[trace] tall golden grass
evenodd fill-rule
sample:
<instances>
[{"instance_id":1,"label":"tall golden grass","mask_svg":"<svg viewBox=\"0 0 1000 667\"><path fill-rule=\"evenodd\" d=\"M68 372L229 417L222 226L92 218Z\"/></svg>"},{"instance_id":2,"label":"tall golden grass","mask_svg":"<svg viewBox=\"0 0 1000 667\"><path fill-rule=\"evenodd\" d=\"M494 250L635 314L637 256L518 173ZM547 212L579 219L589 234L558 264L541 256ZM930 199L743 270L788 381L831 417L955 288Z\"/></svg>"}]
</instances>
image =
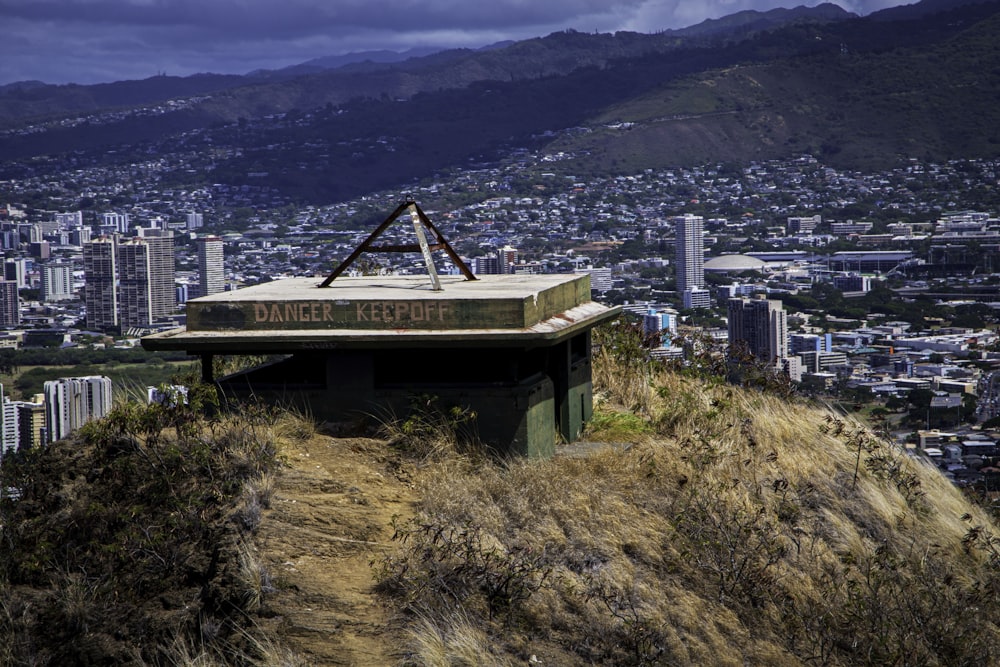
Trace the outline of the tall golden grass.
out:
<instances>
[{"instance_id":1,"label":"tall golden grass","mask_svg":"<svg viewBox=\"0 0 1000 667\"><path fill-rule=\"evenodd\" d=\"M397 531L399 548L378 567L382 587L400 607L411 636L407 665L470 664L466 639L491 648L494 661L523 663L533 656L543 664L725 665L998 664L1000 656L1000 572L995 525L942 476L853 422L803 401L674 373L604 349L595 356L596 415L590 436L617 443L586 456L559 456L547 461L470 462L466 459L437 459L425 468L419 517Z\"/></svg>"}]
</instances>

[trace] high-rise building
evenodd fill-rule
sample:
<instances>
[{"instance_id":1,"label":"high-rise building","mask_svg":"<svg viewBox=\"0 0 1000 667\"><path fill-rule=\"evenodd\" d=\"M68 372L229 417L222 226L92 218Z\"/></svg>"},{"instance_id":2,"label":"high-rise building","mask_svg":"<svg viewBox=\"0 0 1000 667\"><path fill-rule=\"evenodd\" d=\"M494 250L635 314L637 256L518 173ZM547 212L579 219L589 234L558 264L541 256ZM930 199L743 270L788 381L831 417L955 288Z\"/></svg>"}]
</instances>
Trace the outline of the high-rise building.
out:
<instances>
[{"instance_id":1,"label":"high-rise building","mask_svg":"<svg viewBox=\"0 0 1000 667\"><path fill-rule=\"evenodd\" d=\"M676 288L679 294L691 288L701 288L705 287L704 274L704 258L703 217L690 214L674 217L676 240Z\"/></svg>"},{"instance_id":2,"label":"high-rise building","mask_svg":"<svg viewBox=\"0 0 1000 667\"><path fill-rule=\"evenodd\" d=\"M818 225L822 223L822 215L816 215L805 217L787 217L787 233L792 234L811 235Z\"/></svg>"},{"instance_id":3,"label":"high-rise building","mask_svg":"<svg viewBox=\"0 0 1000 667\"><path fill-rule=\"evenodd\" d=\"M46 437L44 394L36 394L32 402L20 401L14 402L17 411L18 427L18 449L23 450L40 447L46 443Z\"/></svg>"},{"instance_id":4,"label":"high-rise building","mask_svg":"<svg viewBox=\"0 0 1000 667\"><path fill-rule=\"evenodd\" d=\"M43 396L39 394L35 395L35 402L11 401L4 393L4 388L0 384L0 413L2 417L0 424L0 460L7 454L40 446L43 442L41 438L45 434L44 421Z\"/></svg>"},{"instance_id":5,"label":"high-rise building","mask_svg":"<svg viewBox=\"0 0 1000 667\"><path fill-rule=\"evenodd\" d=\"M92 240L92 230L88 227L83 227L69 231L69 244L80 247Z\"/></svg>"},{"instance_id":6,"label":"high-rise building","mask_svg":"<svg viewBox=\"0 0 1000 667\"><path fill-rule=\"evenodd\" d=\"M712 292L707 289L696 287L692 287L682 291L682 304L685 309L704 309L711 308L712 304Z\"/></svg>"},{"instance_id":7,"label":"high-rise building","mask_svg":"<svg viewBox=\"0 0 1000 667\"><path fill-rule=\"evenodd\" d=\"M18 450L16 433L13 429L17 426L8 424L7 410L6 408L9 403L9 399L4 394L4 387L0 383L0 410L2 410L2 421L0 421L0 460L7 454ZM16 416L16 412L11 413Z\"/></svg>"},{"instance_id":8,"label":"high-rise building","mask_svg":"<svg viewBox=\"0 0 1000 667\"><path fill-rule=\"evenodd\" d=\"M85 278L84 296L88 327L95 330L104 331L117 330L119 325L118 312L118 295L116 281L116 243L112 237L101 237L83 246L83 258Z\"/></svg>"},{"instance_id":9,"label":"high-rise building","mask_svg":"<svg viewBox=\"0 0 1000 667\"><path fill-rule=\"evenodd\" d=\"M44 260L48 259L51 255L51 246L49 241L45 240L34 242L30 242L28 246L28 254L32 257Z\"/></svg>"},{"instance_id":10,"label":"high-rise building","mask_svg":"<svg viewBox=\"0 0 1000 667\"><path fill-rule=\"evenodd\" d=\"M190 285L183 283L177 285L175 289L175 296L177 304L186 304L187 301L192 298L196 298L195 294L200 290L200 286L194 286L198 289L192 290Z\"/></svg>"},{"instance_id":11,"label":"high-rise building","mask_svg":"<svg viewBox=\"0 0 1000 667\"><path fill-rule=\"evenodd\" d=\"M102 376L88 376L75 378L64 378L44 383L46 433L49 443L66 437L92 419L100 418L107 414L112 406L112 385L109 378Z\"/></svg>"},{"instance_id":12,"label":"high-rise building","mask_svg":"<svg viewBox=\"0 0 1000 667\"><path fill-rule=\"evenodd\" d=\"M172 232L145 228L141 236L131 238L118 245L119 301L119 320L122 330L133 328L145 328L151 326L156 319L170 315L176 308L173 236Z\"/></svg>"},{"instance_id":13,"label":"high-rise building","mask_svg":"<svg viewBox=\"0 0 1000 667\"><path fill-rule=\"evenodd\" d=\"M753 299L733 298L728 301L728 330L730 347L745 345L747 351L756 358L778 367L788 355L787 315L780 301L767 299L762 297Z\"/></svg>"},{"instance_id":14,"label":"high-rise building","mask_svg":"<svg viewBox=\"0 0 1000 667\"><path fill-rule=\"evenodd\" d=\"M174 240L172 231L159 229L140 229L140 237L149 247L150 295L150 309L153 320L170 315L176 311L175 266Z\"/></svg>"},{"instance_id":15,"label":"high-rise building","mask_svg":"<svg viewBox=\"0 0 1000 667\"><path fill-rule=\"evenodd\" d=\"M871 290L871 278L855 273L851 273L846 275L836 275L832 277L833 286L843 292L861 292L866 293Z\"/></svg>"},{"instance_id":16,"label":"high-rise building","mask_svg":"<svg viewBox=\"0 0 1000 667\"><path fill-rule=\"evenodd\" d=\"M497 250L499 272L503 274L509 274L514 273L514 267L517 263L518 253L517 249L509 245L505 245Z\"/></svg>"},{"instance_id":17,"label":"high-rise building","mask_svg":"<svg viewBox=\"0 0 1000 667\"><path fill-rule=\"evenodd\" d=\"M574 274L590 274L591 290L596 291L603 294L613 288L613 282L612 271L610 267L590 268L579 268L574 270Z\"/></svg>"},{"instance_id":18,"label":"high-rise building","mask_svg":"<svg viewBox=\"0 0 1000 667\"><path fill-rule=\"evenodd\" d=\"M209 236L198 239L198 265L201 290L199 295L206 296L225 291L224 254L224 246L222 238L215 236Z\"/></svg>"},{"instance_id":19,"label":"high-rise building","mask_svg":"<svg viewBox=\"0 0 1000 667\"><path fill-rule=\"evenodd\" d=\"M20 243L16 229L11 226L10 227L0 228L0 249L5 250L15 250L20 247Z\"/></svg>"},{"instance_id":20,"label":"high-rise building","mask_svg":"<svg viewBox=\"0 0 1000 667\"><path fill-rule=\"evenodd\" d=\"M494 275L500 273L498 256L494 255L484 255L486 256L475 257L473 261L473 270L476 275Z\"/></svg>"},{"instance_id":21,"label":"high-rise building","mask_svg":"<svg viewBox=\"0 0 1000 667\"><path fill-rule=\"evenodd\" d=\"M79 227L83 225L83 216L82 211L74 211L76 212L58 213L55 216L55 222L58 229L70 229Z\"/></svg>"},{"instance_id":22,"label":"high-rise building","mask_svg":"<svg viewBox=\"0 0 1000 667\"><path fill-rule=\"evenodd\" d=\"M514 273L517 264L518 250L510 245L505 245L496 249L495 254L474 258L474 273L478 275L509 274Z\"/></svg>"},{"instance_id":23,"label":"high-rise building","mask_svg":"<svg viewBox=\"0 0 1000 667\"><path fill-rule=\"evenodd\" d=\"M15 281L3 280L0 283L0 327L15 327L19 325L21 321L20 312L20 307L18 295L18 286Z\"/></svg>"},{"instance_id":24,"label":"high-rise building","mask_svg":"<svg viewBox=\"0 0 1000 667\"><path fill-rule=\"evenodd\" d=\"M17 225L18 232L18 236L21 242L26 243L37 242L43 240L43 234L42 225L35 223L21 223Z\"/></svg>"},{"instance_id":25,"label":"high-rise building","mask_svg":"<svg viewBox=\"0 0 1000 667\"><path fill-rule=\"evenodd\" d=\"M677 319L678 315L677 311L670 308L652 308L651 306L643 317L643 329L644 333L651 336L655 335L660 337L662 347L669 347L673 338L677 332Z\"/></svg>"},{"instance_id":26,"label":"high-rise building","mask_svg":"<svg viewBox=\"0 0 1000 667\"><path fill-rule=\"evenodd\" d=\"M20 437L17 404L10 401L8 397L4 396L0 400L0 409L2 409L2 435L0 435L0 458L1 456L19 449Z\"/></svg>"},{"instance_id":27,"label":"high-rise building","mask_svg":"<svg viewBox=\"0 0 1000 667\"><path fill-rule=\"evenodd\" d=\"M153 319L151 308L152 303L150 257L150 245L137 238L132 238L118 245L119 322L123 332L132 328L147 328L152 325Z\"/></svg>"},{"instance_id":28,"label":"high-rise building","mask_svg":"<svg viewBox=\"0 0 1000 667\"><path fill-rule=\"evenodd\" d=\"M203 214L194 212L192 212L187 214L186 219L186 227L190 230L201 228L204 224Z\"/></svg>"},{"instance_id":29,"label":"high-rise building","mask_svg":"<svg viewBox=\"0 0 1000 667\"><path fill-rule=\"evenodd\" d=\"M71 265L57 263L43 266L41 272L41 280L42 300L47 302L68 300L74 298L73 285L73 273Z\"/></svg>"},{"instance_id":30,"label":"high-rise building","mask_svg":"<svg viewBox=\"0 0 1000 667\"><path fill-rule=\"evenodd\" d=\"M123 234L127 233L130 225L130 218L128 214L118 213L102 213L100 225L102 233L112 234L117 232Z\"/></svg>"},{"instance_id":31,"label":"high-rise building","mask_svg":"<svg viewBox=\"0 0 1000 667\"><path fill-rule=\"evenodd\" d=\"M28 266L29 260L23 259L8 259L4 261L4 272L3 279L17 282L18 288L25 288L29 286L27 281L29 270Z\"/></svg>"}]
</instances>

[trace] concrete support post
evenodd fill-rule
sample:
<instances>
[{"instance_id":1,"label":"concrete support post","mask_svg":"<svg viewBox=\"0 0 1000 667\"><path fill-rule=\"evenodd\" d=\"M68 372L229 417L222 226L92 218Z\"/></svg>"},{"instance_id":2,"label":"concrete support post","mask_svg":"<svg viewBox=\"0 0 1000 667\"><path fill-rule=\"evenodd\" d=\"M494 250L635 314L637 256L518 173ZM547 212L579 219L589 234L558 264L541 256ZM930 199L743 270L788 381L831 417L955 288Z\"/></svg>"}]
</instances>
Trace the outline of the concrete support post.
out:
<instances>
[{"instance_id":1,"label":"concrete support post","mask_svg":"<svg viewBox=\"0 0 1000 667\"><path fill-rule=\"evenodd\" d=\"M571 433L572 427L571 408L569 391L570 385L570 368L571 362L570 345L567 339L549 348L548 369L548 374L553 383L555 416L558 431L564 442L571 442L576 439L576 433Z\"/></svg>"},{"instance_id":2,"label":"concrete support post","mask_svg":"<svg viewBox=\"0 0 1000 667\"><path fill-rule=\"evenodd\" d=\"M214 383L213 360L215 355L211 354L201 354L201 378L203 383L210 384Z\"/></svg>"}]
</instances>

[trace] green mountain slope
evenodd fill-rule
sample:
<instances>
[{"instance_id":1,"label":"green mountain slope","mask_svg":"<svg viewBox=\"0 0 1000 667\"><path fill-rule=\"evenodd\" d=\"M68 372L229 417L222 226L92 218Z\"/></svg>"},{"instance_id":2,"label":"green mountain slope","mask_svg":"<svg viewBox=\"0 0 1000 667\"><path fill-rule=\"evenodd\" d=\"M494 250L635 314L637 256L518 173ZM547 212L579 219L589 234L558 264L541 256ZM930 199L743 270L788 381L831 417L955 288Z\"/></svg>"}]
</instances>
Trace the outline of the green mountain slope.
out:
<instances>
[{"instance_id":1,"label":"green mountain slope","mask_svg":"<svg viewBox=\"0 0 1000 667\"><path fill-rule=\"evenodd\" d=\"M560 142L558 149L589 152L593 169L631 170L650 166L727 160L742 161L811 153L830 163L854 167L884 166L909 157L936 159L994 157L1000 150L1000 117L996 103L1000 96L1000 18L994 15L929 49L898 48L882 53L856 53L847 47L803 57L743 65L702 73L611 108L593 120L597 133ZM634 122L627 132L601 128L604 123Z\"/></svg>"}]
</instances>

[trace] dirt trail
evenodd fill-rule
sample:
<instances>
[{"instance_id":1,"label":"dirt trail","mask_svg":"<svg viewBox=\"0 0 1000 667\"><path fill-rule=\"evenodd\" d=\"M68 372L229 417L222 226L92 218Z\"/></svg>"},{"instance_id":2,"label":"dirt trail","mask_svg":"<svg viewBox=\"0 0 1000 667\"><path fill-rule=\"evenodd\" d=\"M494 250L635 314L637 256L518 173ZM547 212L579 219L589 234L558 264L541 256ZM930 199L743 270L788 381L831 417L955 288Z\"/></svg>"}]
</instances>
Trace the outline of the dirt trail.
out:
<instances>
[{"instance_id":1,"label":"dirt trail","mask_svg":"<svg viewBox=\"0 0 1000 667\"><path fill-rule=\"evenodd\" d=\"M285 646L317 667L328 665L383 666L398 663L400 640L388 626L388 616L372 593L373 581L370 562L383 554L390 543L392 516L410 517L416 497L407 467L382 441L359 438L335 438L317 435L306 444L285 452L287 462L276 482L270 510L266 511L259 538L263 558L274 578L277 590L267 597L265 626Z\"/></svg>"}]
</instances>

